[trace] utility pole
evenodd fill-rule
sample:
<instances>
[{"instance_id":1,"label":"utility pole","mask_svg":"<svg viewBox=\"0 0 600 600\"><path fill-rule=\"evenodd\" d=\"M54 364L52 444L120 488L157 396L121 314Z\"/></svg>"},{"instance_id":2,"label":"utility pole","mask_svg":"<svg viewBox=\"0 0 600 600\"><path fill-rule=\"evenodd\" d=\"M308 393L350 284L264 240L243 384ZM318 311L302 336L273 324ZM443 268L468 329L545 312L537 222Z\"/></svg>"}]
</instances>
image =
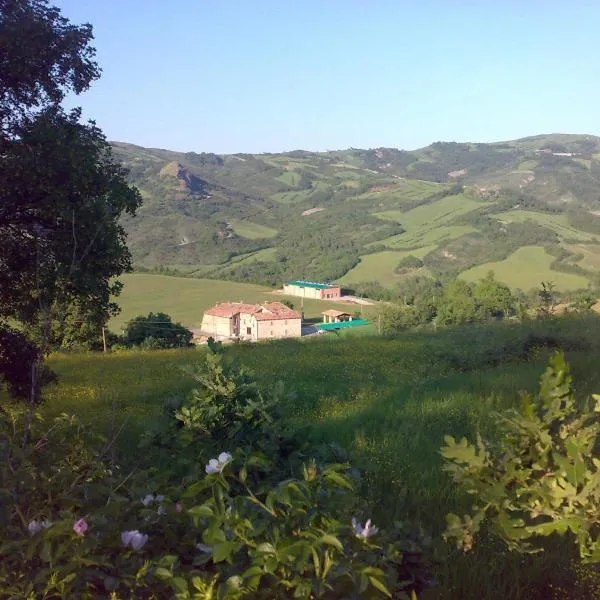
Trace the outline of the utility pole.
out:
<instances>
[{"instance_id":1,"label":"utility pole","mask_svg":"<svg viewBox=\"0 0 600 600\"><path fill-rule=\"evenodd\" d=\"M378 316L378 332L380 336L381 334L381 313L379 313Z\"/></svg>"},{"instance_id":2,"label":"utility pole","mask_svg":"<svg viewBox=\"0 0 600 600\"><path fill-rule=\"evenodd\" d=\"M103 346L103 350L106 354L107 350L106 330L104 326L102 326L102 332Z\"/></svg>"}]
</instances>

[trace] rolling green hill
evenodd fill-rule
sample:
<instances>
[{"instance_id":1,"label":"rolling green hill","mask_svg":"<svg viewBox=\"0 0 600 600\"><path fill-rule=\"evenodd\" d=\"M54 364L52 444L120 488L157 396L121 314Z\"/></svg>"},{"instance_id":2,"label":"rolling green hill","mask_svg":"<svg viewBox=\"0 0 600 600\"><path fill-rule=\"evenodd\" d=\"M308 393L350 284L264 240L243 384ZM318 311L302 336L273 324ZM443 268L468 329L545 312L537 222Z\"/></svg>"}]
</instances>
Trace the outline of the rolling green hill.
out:
<instances>
[{"instance_id":1,"label":"rolling green hill","mask_svg":"<svg viewBox=\"0 0 600 600\"><path fill-rule=\"evenodd\" d=\"M559 279L559 273L572 275L560 281L585 284L598 268L595 249L600 241L600 137L556 134L490 144L437 142L414 152L385 148L367 150L353 149L320 153L303 151L255 155L247 154L223 155L173 152L114 142L114 149L143 195L144 204L136 217L123 220L136 266L141 270L163 266L200 277L278 286L287 279L341 280L349 285L372 280L391 287L399 280L394 267L408 253L422 257L427 274L444 278L474 269L503 264L521 248L532 245L542 248L549 260L528 260L528 252L516 256L525 257L527 277L519 277L519 284L534 288L542 278Z\"/></svg>"}]
</instances>

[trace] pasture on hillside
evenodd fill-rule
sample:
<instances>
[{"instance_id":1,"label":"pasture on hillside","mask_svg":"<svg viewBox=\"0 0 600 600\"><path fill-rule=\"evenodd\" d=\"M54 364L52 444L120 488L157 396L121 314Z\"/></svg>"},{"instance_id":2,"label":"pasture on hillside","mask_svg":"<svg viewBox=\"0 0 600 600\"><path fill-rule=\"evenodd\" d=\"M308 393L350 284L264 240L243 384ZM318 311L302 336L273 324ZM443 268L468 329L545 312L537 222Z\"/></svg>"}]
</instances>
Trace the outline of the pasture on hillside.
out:
<instances>
[{"instance_id":1,"label":"pasture on hillside","mask_svg":"<svg viewBox=\"0 0 600 600\"><path fill-rule=\"evenodd\" d=\"M482 206L483 204L464 194L457 195L444 197L434 202L422 205L405 212L397 210L392 210L374 213L374 216L399 223L407 231L382 241L387 245L394 248L411 248L426 245L446 239L453 239L473 230L471 226L459 225L450 225L451 221Z\"/></svg>"},{"instance_id":2,"label":"pasture on hillside","mask_svg":"<svg viewBox=\"0 0 600 600\"><path fill-rule=\"evenodd\" d=\"M258 285L209 279L187 278L143 273L123 274L119 279L124 285L122 293L117 299L122 311L109 322L109 328L118 334L128 321L140 315L146 315L150 312L164 312L188 328L199 328L204 310L219 302L237 302L256 303L288 300L292 302L297 310L300 310L301 298L279 294L274 294L272 289ZM361 310L359 305L344 303L304 299L304 311L306 319L319 319L323 311L332 308L353 313ZM363 309L367 316L373 309L367 306Z\"/></svg>"},{"instance_id":3,"label":"pasture on hillside","mask_svg":"<svg viewBox=\"0 0 600 600\"><path fill-rule=\"evenodd\" d=\"M460 278L470 282L476 281L485 277L489 271L493 271L497 279L512 287L527 290L532 287L532 282L541 281L550 281L554 282L556 289L565 291L585 288L588 284L588 279L580 275L560 272L551 269L550 266L554 259L542 246L527 246L518 249L505 260L496 262L489 262L472 268L460 274Z\"/></svg>"},{"instance_id":4,"label":"pasture on hillside","mask_svg":"<svg viewBox=\"0 0 600 600\"><path fill-rule=\"evenodd\" d=\"M473 439L478 431L492 440L497 433L492 411L520 406L520 390L535 392L550 353L546 346L564 346L572 366L579 397L600 391L600 372L595 368L600 357L600 319L594 316L534 321L521 324L498 323L456 330L408 333L397 339L331 337L228 346L224 355L253 370L260 386L266 390L281 380L287 392L282 408L286 422L305 431L304 438L314 443L334 443L349 451L354 464L362 470L363 482L359 500L363 511L382 527L395 520L421 525L433 540L437 586L422 596L426 599L447 600L474 598L485 600L550 600L583 598L598 581L592 568L571 567L576 555L573 546L564 540L549 540L545 554L523 556L509 551L484 534L470 554L464 554L441 542L447 512L468 512L470 503L444 472L439 451L445 434ZM45 415L73 412L103 433L125 424L119 443L124 467L144 467L144 454L137 449L139 435L163 421L165 404L190 393L196 382L181 368L202 361L204 349L106 354L54 355L48 363L59 374L59 383L46 388Z\"/></svg>"},{"instance_id":5,"label":"pasture on hillside","mask_svg":"<svg viewBox=\"0 0 600 600\"><path fill-rule=\"evenodd\" d=\"M384 251L361 256L360 263L340 279L340 283L349 285L367 281L377 281L385 286L392 287L398 283L403 277L394 272L400 261L407 256L412 255L418 258L422 258L429 252L435 248L435 246L428 246L411 251ZM424 274L422 269L419 273Z\"/></svg>"},{"instance_id":6,"label":"pasture on hillside","mask_svg":"<svg viewBox=\"0 0 600 600\"><path fill-rule=\"evenodd\" d=\"M565 247L570 251L577 254L583 254L583 259L577 262L581 267L594 271L600 271L600 244L572 244Z\"/></svg>"},{"instance_id":7,"label":"pasture on hillside","mask_svg":"<svg viewBox=\"0 0 600 600\"><path fill-rule=\"evenodd\" d=\"M564 240L581 241L591 241L598 237L594 235L580 230L569 224L567 215L563 214L549 214L517 209L509 211L497 213L496 217L503 222L524 222L531 220L552 230Z\"/></svg>"},{"instance_id":8,"label":"pasture on hillside","mask_svg":"<svg viewBox=\"0 0 600 600\"><path fill-rule=\"evenodd\" d=\"M263 225L246 220L230 220L229 223L232 228L237 235L253 240L255 239L270 238L277 236L278 232L276 229Z\"/></svg>"}]
</instances>

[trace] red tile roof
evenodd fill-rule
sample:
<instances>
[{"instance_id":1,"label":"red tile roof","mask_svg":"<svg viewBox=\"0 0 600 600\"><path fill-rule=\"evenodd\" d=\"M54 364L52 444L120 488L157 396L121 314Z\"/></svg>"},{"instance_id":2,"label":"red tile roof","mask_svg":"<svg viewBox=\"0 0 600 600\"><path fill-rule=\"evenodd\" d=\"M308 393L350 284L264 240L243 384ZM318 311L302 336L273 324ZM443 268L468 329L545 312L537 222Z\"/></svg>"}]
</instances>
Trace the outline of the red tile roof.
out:
<instances>
[{"instance_id":1,"label":"red tile roof","mask_svg":"<svg viewBox=\"0 0 600 600\"><path fill-rule=\"evenodd\" d=\"M351 313L336 310L332 309L328 309L320 314L333 317L337 317L345 315L352 316Z\"/></svg>"},{"instance_id":2,"label":"red tile roof","mask_svg":"<svg viewBox=\"0 0 600 600\"><path fill-rule=\"evenodd\" d=\"M230 318L237 314L247 314L254 315L256 319L260 321L286 319L300 319L301 315L280 302L266 302L262 304L228 303L221 303L205 311L205 315Z\"/></svg>"}]
</instances>

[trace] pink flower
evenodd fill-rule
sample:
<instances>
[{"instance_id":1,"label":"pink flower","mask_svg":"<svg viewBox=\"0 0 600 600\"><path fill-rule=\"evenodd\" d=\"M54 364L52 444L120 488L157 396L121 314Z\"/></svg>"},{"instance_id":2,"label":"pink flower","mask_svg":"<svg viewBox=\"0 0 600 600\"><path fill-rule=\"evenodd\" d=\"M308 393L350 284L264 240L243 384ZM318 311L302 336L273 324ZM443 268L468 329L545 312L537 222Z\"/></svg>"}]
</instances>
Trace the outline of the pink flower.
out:
<instances>
[{"instance_id":1,"label":"pink flower","mask_svg":"<svg viewBox=\"0 0 600 600\"><path fill-rule=\"evenodd\" d=\"M88 523L86 522L84 518L80 518L73 526L73 530L78 536L83 537L88 529L89 527Z\"/></svg>"},{"instance_id":2,"label":"pink flower","mask_svg":"<svg viewBox=\"0 0 600 600\"><path fill-rule=\"evenodd\" d=\"M175 508L177 513L181 513L183 510L183 506L179 501L177 504L176 502Z\"/></svg>"}]
</instances>

